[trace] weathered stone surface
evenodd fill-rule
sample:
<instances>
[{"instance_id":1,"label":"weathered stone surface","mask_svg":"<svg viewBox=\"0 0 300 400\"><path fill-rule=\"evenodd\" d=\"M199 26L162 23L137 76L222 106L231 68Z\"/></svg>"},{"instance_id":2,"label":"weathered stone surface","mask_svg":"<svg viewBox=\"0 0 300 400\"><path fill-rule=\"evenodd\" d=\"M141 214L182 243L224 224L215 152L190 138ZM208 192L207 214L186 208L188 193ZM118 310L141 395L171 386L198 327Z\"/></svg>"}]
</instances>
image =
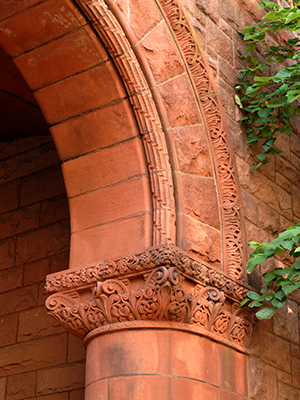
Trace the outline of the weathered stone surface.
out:
<instances>
[{"instance_id":1,"label":"weathered stone surface","mask_svg":"<svg viewBox=\"0 0 300 400\"><path fill-rule=\"evenodd\" d=\"M9 268L13 266L14 264L15 243L15 239L13 238L9 238L2 241L0 241L0 270Z\"/></svg>"},{"instance_id":2,"label":"weathered stone surface","mask_svg":"<svg viewBox=\"0 0 300 400\"><path fill-rule=\"evenodd\" d=\"M43 395L63 391L68 391L72 389L80 388L84 386L85 365L82 363L77 364L71 364L63 366L38 371L37 376L37 395Z\"/></svg>"},{"instance_id":3,"label":"weathered stone surface","mask_svg":"<svg viewBox=\"0 0 300 400\"><path fill-rule=\"evenodd\" d=\"M298 322L299 318L298 311L298 305L294 302L288 300L285 306L278 310L274 318L274 333L286 339L299 344L299 326Z\"/></svg>"},{"instance_id":4,"label":"weathered stone surface","mask_svg":"<svg viewBox=\"0 0 300 400\"><path fill-rule=\"evenodd\" d=\"M277 336L270 332L265 331L258 326L256 326L251 343L249 347L253 352L260 360L273 366L283 370L289 373L291 372L291 358L289 349L290 349L289 341L281 338Z\"/></svg>"},{"instance_id":5,"label":"weathered stone surface","mask_svg":"<svg viewBox=\"0 0 300 400\"><path fill-rule=\"evenodd\" d=\"M34 340L27 343L19 343L0 349L1 366L0 367L0 377L4 376L27 372L63 363L66 359L66 355L67 333L62 333L64 334ZM54 350L59 348L59 351Z\"/></svg>"},{"instance_id":6,"label":"weathered stone surface","mask_svg":"<svg viewBox=\"0 0 300 400\"><path fill-rule=\"evenodd\" d=\"M24 310L31 307L35 306L37 302L38 293L38 289L36 285L32 285L34 286L29 286L16 289L6 293L0 294L0 315L4 315Z\"/></svg>"},{"instance_id":7,"label":"weathered stone surface","mask_svg":"<svg viewBox=\"0 0 300 400\"><path fill-rule=\"evenodd\" d=\"M3 347L12 344L16 342L18 323L18 315L16 314L10 314L12 315L8 315L0 317L0 347Z\"/></svg>"},{"instance_id":8,"label":"weathered stone surface","mask_svg":"<svg viewBox=\"0 0 300 400\"><path fill-rule=\"evenodd\" d=\"M300 396L300 390L297 389L283 383L279 382L278 383L278 400L299 400Z\"/></svg>"},{"instance_id":9,"label":"weathered stone surface","mask_svg":"<svg viewBox=\"0 0 300 400\"><path fill-rule=\"evenodd\" d=\"M277 388L276 369L273 367L253 357L249 357L249 364L248 368L249 374L249 388L250 392L249 394L251 399L260 400L268 400L275 399L277 395Z\"/></svg>"},{"instance_id":10,"label":"weathered stone surface","mask_svg":"<svg viewBox=\"0 0 300 400\"><path fill-rule=\"evenodd\" d=\"M45 307L38 307L30 310L20 312L19 317L18 338L18 342L27 341L59 333L64 332L63 327L54 319L49 316L46 311Z\"/></svg>"},{"instance_id":11,"label":"weathered stone surface","mask_svg":"<svg viewBox=\"0 0 300 400\"><path fill-rule=\"evenodd\" d=\"M22 374L9 376L7 380L7 400L21 400L25 398L31 397L35 395L36 383L36 371L32 372L24 373Z\"/></svg>"},{"instance_id":12,"label":"weathered stone surface","mask_svg":"<svg viewBox=\"0 0 300 400\"><path fill-rule=\"evenodd\" d=\"M17 268L12 268L0 271L0 283L1 281L0 289L0 293L4 293L22 286L23 274L23 267L15 267Z\"/></svg>"}]
</instances>

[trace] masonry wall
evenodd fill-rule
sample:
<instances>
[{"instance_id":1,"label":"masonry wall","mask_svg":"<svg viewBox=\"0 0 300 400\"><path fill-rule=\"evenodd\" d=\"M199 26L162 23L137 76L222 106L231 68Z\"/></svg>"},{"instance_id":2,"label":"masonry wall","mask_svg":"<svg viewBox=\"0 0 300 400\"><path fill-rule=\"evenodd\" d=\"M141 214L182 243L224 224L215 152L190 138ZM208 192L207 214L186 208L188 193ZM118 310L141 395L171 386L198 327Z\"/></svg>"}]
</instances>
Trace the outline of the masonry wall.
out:
<instances>
[{"instance_id":1,"label":"masonry wall","mask_svg":"<svg viewBox=\"0 0 300 400\"><path fill-rule=\"evenodd\" d=\"M284 155L272 159L270 163L255 171L251 170L251 166L257 163L254 156L259 148L250 149L246 143L247 136L240 124L242 113L234 102L235 88L239 69L243 67L243 60L241 56L246 47L240 34L242 29L253 24L261 18L262 12L256 7L257 1L229 0L197 0L186 3L194 17L194 24L218 85L218 89L226 115L235 152L244 204L247 240L269 241L281 231L294 224L300 220L300 124L295 122L293 132L289 135L281 135L276 144L284 151ZM251 354L249 358L249 392L251 399L260 400L281 399L295 400L300 398L300 381L299 377L300 365L299 332L299 296L293 296L271 321L263 322L256 322L253 337L249 347ZM250 283L258 289L261 284L261 274L267 270L268 266L262 266L256 273L249 277ZM281 266L281 261L277 260L276 265Z\"/></svg>"},{"instance_id":2,"label":"masonry wall","mask_svg":"<svg viewBox=\"0 0 300 400\"><path fill-rule=\"evenodd\" d=\"M69 246L70 238L68 205L60 166L54 145L50 137L35 137L0 143L0 361L0 400L20 400L24 399L37 400L83 400L85 350L80 340L70 335L52 318L48 317L44 303L45 299L44 284L46 274L67 269L69 264Z\"/></svg>"}]
</instances>

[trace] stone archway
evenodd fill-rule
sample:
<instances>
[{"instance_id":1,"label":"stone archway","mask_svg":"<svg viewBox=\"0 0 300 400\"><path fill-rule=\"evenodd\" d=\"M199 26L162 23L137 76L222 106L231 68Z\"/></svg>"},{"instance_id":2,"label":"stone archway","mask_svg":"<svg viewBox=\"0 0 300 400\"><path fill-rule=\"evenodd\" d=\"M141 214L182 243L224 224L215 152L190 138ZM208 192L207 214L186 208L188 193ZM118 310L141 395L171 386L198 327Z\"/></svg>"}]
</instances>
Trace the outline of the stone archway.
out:
<instances>
[{"instance_id":1,"label":"stone archway","mask_svg":"<svg viewBox=\"0 0 300 400\"><path fill-rule=\"evenodd\" d=\"M109 386L110 369L97 376L97 359L104 356L100 336L109 332L107 347L112 351L118 341L122 344L122 332L132 329L130 342L140 343L140 350L145 337L144 330L163 331L164 341L176 331L185 331L205 335L218 342L216 357L220 357L220 374L224 366L223 345L229 345L242 351L251 326L236 309L244 291L242 208L234 164L224 119L214 86L186 13L175 1L136 3L136 13L125 14L128 3L104 1L78 1L81 12L74 2L48 0L28 7L23 4L4 8L8 13L1 24L1 44L21 71L34 94L51 129L63 166L66 186L70 204L72 233L70 271L49 276L47 287L53 294L47 302L48 310L72 332L85 339L88 349L86 399L93 399L102 384ZM193 142L200 135L204 151L198 153L196 166L188 162L185 168L182 157L189 152L183 149L186 137ZM135 374L141 383L146 370L134 363L135 353L122 369L113 370L120 388L124 382L122 375ZM208 385L217 385L216 393L226 390L224 380L217 383L209 377L199 376L195 368L184 372L186 385L191 378ZM165 72L161 63L165 53L174 57L177 66ZM243 356L230 349L232 365L245 367ZM175 233L175 205L171 172L171 164L175 183L177 229ZM138 24L139 16L149 10L153 11L146 22ZM245 384L234 387L234 394L246 395ZM159 348L156 353L158 363L167 349ZM37 22L33 30L27 29L34 18ZM136 22L135 29L129 27L129 18ZM163 33L165 41L160 44L158 32ZM119 345L118 354L129 350ZM104 358L109 366L110 352ZM170 372L167 365L162 374ZM155 332L154 344L159 340Z\"/></svg>"}]
</instances>

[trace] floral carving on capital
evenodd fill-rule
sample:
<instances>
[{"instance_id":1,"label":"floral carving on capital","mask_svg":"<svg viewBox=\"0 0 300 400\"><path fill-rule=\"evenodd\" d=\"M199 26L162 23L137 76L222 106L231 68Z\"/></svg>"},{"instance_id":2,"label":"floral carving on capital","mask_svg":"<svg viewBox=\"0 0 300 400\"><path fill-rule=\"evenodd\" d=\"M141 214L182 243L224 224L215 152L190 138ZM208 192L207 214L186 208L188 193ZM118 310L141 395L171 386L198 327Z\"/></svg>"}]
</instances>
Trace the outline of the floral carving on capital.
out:
<instances>
[{"instance_id":1,"label":"floral carving on capital","mask_svg":"<svg viewBox=\"0 0 300 400\"><path fill-rule=\"evenodd\" d=\"M123 259L106 262L77 271L67 271L62 274L48 275L46 289L53 293L45 302L49 312L54 317L73 334L83 339L116 329L132 329L144 327L162 327L166 329L179 329L210 336L218 340L243 348L251 332L251 323L239 308L239 301L247 289L217 270L194 259L174 246L163 245Z\"/></svg>"}]
</instances>

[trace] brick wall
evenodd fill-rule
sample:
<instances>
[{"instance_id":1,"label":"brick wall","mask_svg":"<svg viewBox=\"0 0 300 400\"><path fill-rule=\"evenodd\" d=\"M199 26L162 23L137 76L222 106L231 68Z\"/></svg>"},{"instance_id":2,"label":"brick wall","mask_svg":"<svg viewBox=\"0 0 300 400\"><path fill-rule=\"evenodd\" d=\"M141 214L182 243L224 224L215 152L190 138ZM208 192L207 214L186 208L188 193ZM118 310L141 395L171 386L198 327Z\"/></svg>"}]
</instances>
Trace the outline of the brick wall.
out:
<instances>
[{"instance_id":1,"label":"brick wall","mask_svg":"<svg viewBox=\"0 0 300 400\"><path fill-rule=\"evenodd\" d=\"M243 67L242 54L246 48L240 34L242 29L260 19L261 11L256 7L257 1L231 0L197 0L186 3L194 17L194 24L210 65L213 70L227 119L235 151L245 210L247 240L269 241L280 232L300 220L300 124L294 127L293 133L279 138L276 143L284 152L283 156L275 158L267 165L256 171L250 169L256 163L253 150L246 145L247 136L239 123L242 115L234 100L235 86L239 69ZM260 400L295 400L300 398L300 381L299 377L300 363L299 336L299 296L294 296L272 321L256 323L253 338L249 347L252 353L249 359L249 391L251 399ZM250 279L250 283L258 288L261 284L261 275L268 267L263 266ZM279 260L276 265L281 265Z\"/></svg>"},{"instance_id":2,"label":"brick wall","mask_svg":"<svg viewBox=\"0 0 300 400\"><path fill-rule=\"evenodd\" d=\"M0 143L0 400L20 400L24 399L37 400L78 400L83 398L85 352L81 341L70 335L52 318L47 315L44 305L45 298L44 283L46 274L68 268L70 234L68 207L61 170L54 145L50 138L41 137L14 140L13 142Z\"/></svg>"}]
</instances>

